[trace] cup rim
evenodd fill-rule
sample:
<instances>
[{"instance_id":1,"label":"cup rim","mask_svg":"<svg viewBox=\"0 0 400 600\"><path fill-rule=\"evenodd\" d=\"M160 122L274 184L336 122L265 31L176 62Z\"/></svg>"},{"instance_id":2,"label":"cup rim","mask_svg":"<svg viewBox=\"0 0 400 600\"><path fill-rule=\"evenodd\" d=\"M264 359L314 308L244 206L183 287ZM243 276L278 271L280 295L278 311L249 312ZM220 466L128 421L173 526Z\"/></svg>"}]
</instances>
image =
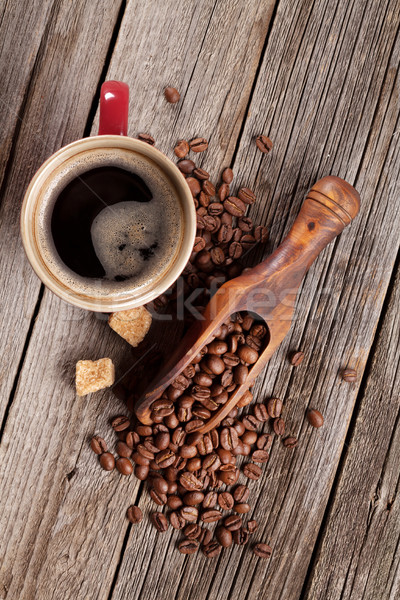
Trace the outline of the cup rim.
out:
<instances>
[{"instance_id":1,"label":"cup rim","mask_svg":"<svg viewBox=\"0 0 400 600\"><path fill-rule=\"evenodd\" d=\"M178 279L189 259L192 252L196 231L196 213L191 191L183 175L175 164L164 154L156 148L140 140L126 136L112 135L97 135L75 141L63 147L50 156L39 168L33 177L25 193L22 206L20 220L21 237L26 256L37 275L49 289L63 300L80 308L97 312L110 312L131 309L148 303L163 293ZM122 296L104 298L83 294L71 289L57 278L49 268L42 256L37 242L35 213L38 209L38 197L41 187L55 168L76 154L93 148L118 148L136 151L157 163L170 179L177 190L183 211L184 228L180 248L174 261L162 277L141 289Z\"/></svg>"}]
</instances>

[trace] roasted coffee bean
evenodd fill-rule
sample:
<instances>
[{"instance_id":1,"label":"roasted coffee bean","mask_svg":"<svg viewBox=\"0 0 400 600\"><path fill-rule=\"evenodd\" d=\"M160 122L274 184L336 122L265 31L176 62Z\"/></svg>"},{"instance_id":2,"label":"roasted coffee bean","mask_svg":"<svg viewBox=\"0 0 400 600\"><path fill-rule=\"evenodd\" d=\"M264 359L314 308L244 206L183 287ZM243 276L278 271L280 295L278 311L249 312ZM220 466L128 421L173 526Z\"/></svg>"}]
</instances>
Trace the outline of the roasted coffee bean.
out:
<instances>
[{"instance_id":1,"label":"roasted coffee bean","mask_svg":"<svg viewBox=\"0 0 400 600\"><path fill-rule=\"evenodd\" d=\"M136 524L142 521L143 517L143 514L141 510L138 506L132 505L127 510L127 517L129 521L133 524Z\"/></svg>"},{"instance_id":2,"label":"roasted coffee bean","mask_svg":"<svg viewBox=\"0 0 400 600\"><path fill-rule=\"evenodd\" d=\"M238 503L233 506L233 509L236 513L241 514L246 514L250 509L250 505L247 503Z\"/></svg>"},{"instance_id":3,"label":"roasted coffee bean","mask_svg":"<svg viewBox=\"0 0 400 600\"><path fill-rule=\"evenodd\" d=\"M244 361L245 363L250 364L254 364L258 359L258 352L248 346L248 345L244 344L239 347L237 353L240 359Z\"/></svg>"},{"instance_id":4,"label":"roasted coffee bean","mask_svg":"<svg viewBox=\"0 0 400 600\"><path fill-rule=\"evenodd\" d=\"M221 431L220 437L220 441L222 448L229 451L233 449L237 446L239 441L237 431L232 427L224 427Z\"/></svg>"},{"instance_id":5,"label":"roasted coffee bean","mask_svg":"<svg viewBox=\"0 0 400 600\"><path fill-rule=\"evenodd\" d=\"M183 502L188 506L197 506L203 502L204 498L205 498L204 493L197 491L195 492L190 492L186 493L183 497Z\"/></svg>"},{"instance_id":6,"label":"roasted coffee bean","mask_svg":"<svg viewBox=\"0 0 400 600\"><path fill-rule=\"evenodd\" d=\"M225 364L223 358L222 360L219 356L213 355L211 355L206 358L206 365L213 375L219 375L224 372L225 368Z\"/></svg>"},{"instance_id":7,"label":"roasted coffee bean","mask_svg":"<svg viewBox=\"0 0 400 600\"><path fill-rule=\"evenodd\" d=\"M267 154L272 150L273 146L272 142L267 136L263 135L259 135L256 139L256 145L259 150L263 153Z\"/></svg>"},{"instance_id":8,"label":"roasted coffee bean","mask_svg":"<svg viewBox=\"0 0 400 600\"><path fill-rule=\"evenodd\" d=\"M192 151L197 153L205 151L208 147L208 143L206 139L204 138L196 138L194 139L193 139L189 142L190 148Z\"/></svg>"},{"instance_id":9,"label":"roasted coffee bean","mask_svg":"<svg viewBox=\"0 0 400 600\"><path fill-rule=\"evenodd\" d=\"M209 173L203 169L201 168L196 168L193 172L194 176L200 180L201 181L208 180L209 178Z\"/></svg>"},{"instance_id":10,"label":"roasted coffee bean","mask_svg":"<svg viewBox=\"0 0 400 600\"><path fill-rule=\"evenodd\" d=\"M118 441L116 445L116 450L117 454L121 457L129 458L132 454L132 450L126 443L122 441Z\"/></svg>"},{"instance_id":11,"label":"roasted coffee bean","mask_svg":"<svg viewBox=\"0 0 400 600\"><path fill-rule=\"evenodd\" d=\"M168 530L168 522L166 517L163 513L157 512L153 512L150 516L152 522L158 532L162 533Z\"/></svg>"},{"instance_id":12,"label":"roasted coffee bean","mask_svg":"<svg viewBox=\"0 0 400 600\"><path fill-rule=\"evenodd\" d=\"M202 464L203 468L210 472L218 470L221 464L219 457L216 453L210 453L203 459Z\"/></svg>"},{"instance_id":13,"label":"roasted coffee bean","mask_svg":"<svg viewBox=\"0 0 400 600\"><path fill-rule=\"evenodd\" d=\"M138 135L138 139L152 146L156 145L155 144L155 140L150 134L146 133L139 133Z\"/></svg>"},{"instance_id":14,"label":"roasted coffee bean","mask_svg":"<svg viewBox=\"0 0 400 600\"><path fill-rule=\"evenodd\" d=\"M228 184L227 183L223 183L218 189L218 190L217 194L220 201L222 203L229 197L230 193L230 188Z\"/></svg>"},{"instance_id":15,"label":"roasted coffee bean","mask_svg":"<svg viewBox=\"0 0 400 600\"><path fill-rule=\"evenodd\" d=\"M283 444L285 447L290 449L296 447L298 442L297 438L292 436L288 436L290 437L286 437L283 441Z\"/></svg>"},{"instance_id":16,"label":"roasted coffee bean","mask_svg":"<svg viewBox=\"0 0 400 600\"><path fill-rule=\"evenodd\" d=\"M218 495L218 503L221 509L224 510L229 510L233 508L234 502L233 496L228 492L223 492Z\"/></svg>"},{"instance_id":17,"label":"roasted coffee bean","mask_svg":"<svg viewBox=\"0 0 400 600\"><path fill-rule=\"evenodd\" d=\"M174 104L178 102L180 99L180 95L177 89L173 87L166 87L164 90L164 95L168 103Z\"/></svg>"},{"instance_id":18,"label":"roasted coffee bean","mask_svg":"<svg viewBox=\"0 0 400 600\"><path fill-rule=\"evenodd\" d=\"M315 409L309 409L307 412L307 419L311 426L317 428L321 427L324 423L324 419L322 413Z\"/></svg>"},{"instance_id":19,"label":"roasted coffee bean","mask_svg":"<svg viewBox=\"0 0 400 600\"><path fill-rule=\"evenodd\" d=\"M222 340L215 340L209 344L208 347L208 353L214 355L221 355L227 352L228 348L228 346L226 342Z\"/></svg>"},{"instance_id":20,"label":"roasted coffee bean","mask_svg":"<svg viewBox=\"0 0 400 600\"><path fill-rule=\"evenodd\" d=\"M175 413L174 412L172 413L166 417L164 417L164 423L172 430L176 428L179 424L179 421Z\"/></svg>"},{"instance_id":21,"label":"roasted coffee bean","mask_svg":"<svg viewBox=\"0 0 400 600\"><path fill-rule=\"evenodd\" d=\"M146 447L144 444L138 444L137 448L137 452L142 456L148 460L150 461L150 460L154 459L154 453L147 448Z\"/></svg>"},{"instance_id":22,"label":"roasted coffee bean","mask_svg":"<svg viewBox=\"0 0 400 600\"><path fill-rule=\"evenodd\" d=\"M260 423L260 422L257 418L252 415L246 415L243 419L242 421L246 429L247 430L252 431L256 431Z\"/></svg>"},{"instance_id":23,"label":"roasted coffee bean","mask_svg":"<svg viewBox=\"0 0 400 600\"><path fill-rule=\"evenodd\" d=\"M90 446L93 451L94 452L98 455L99 455L108 451L108 448L106 443L104 439L99 436L94 436L91 441Z\"/></svg>"},{"instance_id":24,"label":"roasted coffee bean","mask_svg":"<svg viewBox=\"0 0 400 600\"><path fill-rule=\"evenodd\" d=\"M168 490L168 482L162 476L158 475L152 479L152 486L158 493L167 494Z\"/></svg>"},{"instance_id":25,"label":"roasted coffee bean","mask_svg":"<svg viewBox=\"0 0 400 600\"><path fill-rule=\"evenodd\" d=\"M187 472L183 472L179 479L180 483L186 490L191 491L199 491L203 488L203 484L193 473Z\"/></svg>"},{"instance_id":26,"label":"roasted coffee bean","mask_svg":"<svg viewBox=\"0 0 400 600\"><path fill-rule=\"evenodd\" d=\"M247 525L247 530L249 534L253 534L258 528L258 522L255 520L251 520L247 522L246 527Z\"/></svg>"},{"instance_id":27,"label":"roasted coffee bean","mask_svg":"<svg viewBox=\"0 0 400 600\"><path fill-rule=\"evenodd\" d=\"M128 431L125 438L125 443L127 444L129 448L133 449L140 441L140 439L137 433L133 431Z\"/></svg>"},{"instance_id":28,"label":"roasted coffee bean","mask_svg":"<svg viewBox=\"0 0 400 600\"><path fill-rule=\"evenodd\" d=\"M129 418L123 415L121 415L114 418L111 423L112 428L117 432L123 431L129 428L130 426L130 422Z\"/></svg>"},{"instance_id":29,"label":"roasted coffee bean","mask_svg":"<svg viewBox=\"0 0 400 600\"><path fill-rule=\"evenodd\" d=\"M258 480L260 477L262 472L260 467L256 464L252 463L248 463L244 465L243 470L244 475L248 478L254 480Z\"/></svg>"},{"instance_id":30,"label":"roasted coffee bean","mask_svg":"<svg viewBox=\"0 0 400 600\"><path fill-rule=\"evenodd\" d=\"M202 546L205 546L211 542L212 538L212 531L205 527L201 527L201 533L199 537L199 541Z\"/></svg>"},{"instance_id":31,"label":"roasted coffee bean","mask_svg":"<svg viewBox=\"0 0 400 600\"><path fill-rule=\"evenodd\" d=\"M299 366L302 362L304 358L304 352L300 351L295 351L290 354L289 359L292 366Z\"/></svg>"},{"instance_id":32,"label":"roasted coffee bean","mask_svg":"<svg viewBox=\"0 0 400 600\"><path fill-rule=\"evenodd\" d=\"M212 262L216 265L221 265L223 264L225 260L225 256L224 252L221 247L215 247L211 249L210 253Z\"/></svg>"},{"instance_id":33,"label":"roasted coffee bean","mask_svg":"<svg viewBox=\"0 0 400 600\"><path fill-rule=\"evenodd\" d=\"M197 453L197 450L195 446L190 446L185 444L179 448L179 455L185 459L189 459L195 457Z\"/></svg>"},{"instance_id":34,"label":"roasted coffee bean","mask_svg":"<svg viewBox=\"0 0 400 600\"><path fill-rule=\"evenodd\" d=\"M267 228L264 226L257 226L254 230L254 236L256 240L256 242L263 244L267 242L269 236L269 232Z\"/></svg>"},{"instance_id":35,"label":"roasted coffee bean","mask_svg":"<svg viewBox=\"0 0 400 600\"><path fill-rule=\"evenodd\" d=\"M178 427L173 431L171 440L175 445L179 446L178 447L183 445L185 441L186 435L186 433L182 427ZM190 399L192 404L194 399ZM185 397L188 398L190 397Z\"/></svg>"},{"instance_id":36,"label":"roasted coffee bean","mask_svg":"<svg viewBox=\"0 0 400 600\"><path fill-rule=\"evenodd\" d=\"M268 400L266 405L269 416L274 419L275 418L280 417L280 416L282 412L283 405L282 401L278 398L272 398Z\"/></svg>"},{"instance_id":37,"label":"roasted coffee bean","mask_svg":"<svg viewBox=\"0 0 400 600\"><path fill-rule=\"evenodd\" d=\"M216 228L217 224L217 218L208 214L203 217L203 228L207 231L213 232Z\"/></svg>"},{"instance_id":38,"label":"roasted coffee bean","mask_svg":"<svg viewBox=\"0 0 400 600\"><path fill-rule=\"evenodd\" d=\"M283 436L285 432L285 423L283 419L281 418L275 418L273 422L273 428L275 433L279 436Z\"/></svg>"},{"instance_id":39,"label":"roasted coffee bean","mask_svg":"<svg viewBox=\"0 0 400 600\"><path fill-rule=\"evenodd\" d=\"M184 506L180 508L180 514L186 521L191 522L196 522L198 518L199 512L198 514L198 509L194 506Z\"/></svg>"},{"instance_id":40,"label":"roasted coffee bean","mask_svg":"<svg viewBox=\"0 0 400 600\"><path fill-rule=\"evenodd\" d=\"M229 196L224 202L223 204L226 211L233 216L237 217L241 217L244 215L246 207L245 203L239 198L233 196Z\"/></svg>"},{"instance_id":41,"label":"roasted coffee bean","mask_svg":"<svg viewBox=\"0 0 400 600\"><path fill-rule=\"evenodd\" d=\"M265 463L267 462L269 458L269 453L264 450L257 450L253 452L252 456L252 460L257 463Z\"/></svg>"},{"instance_id":42,"label":"roasted coffee bean","mask_svg":"<svg viewBox=\"0 0 400 600\"><path fill-rule=\"evenodd\" d=\"M167 449L170 442L170 434L166 432L160 432L156 435L155 440L155 445L159 450L163 450Z\"/></svg>"},{"instance_id":43,"label":"roasted coffee bean","mask_svg":"<svg viewBox=\"0 0 400 600\"><path fill-rule=\"evenodd\" d=\"M216 191L214 186L209 179L205 179L202 183L202 189L204 193L211 197L215 196ZM196 174L196 170L195 169L194 174Z\"/></svg>"},{"instance_id":44,"label":"roasted coffee bean","mask_svg":"<svg viewBox=\"0 0 400 600\"><path fill-rule=\"evenodd\" d=\"M214 541L211 541L207 544L202 546L202 551L204 555L208 558L213 558L219 555L221 551L222 547L216 540L212 540Z\"/></svg>"},{"instance_id":45,"label":"roasted coffee bean","mask_svg":"<svg viewBox=\"0 0 400 600\"><path fill-rule=\"evenodd\" d=\"M177 165L181 172L188 175L192 173L196 167L195 163L191 160L187 159L183 159L178 161Z\"/></svg>"},{"instance_id":46,"label":"roasted coffee bean","mask_svg":"<svg viewBox=\"0 0 400 600\"><path fill-rule=\"evenodd\" d=\"M205 239L202 237L196 237L195 240L194 244L193 249L195 252L199 252L203 250L205 248L206 244Z\"/></svg>"},{"instance_id":47,"label":"roasted coffee bean","mask_svg":"<svg viewBox=\"0 0 400 600\"><path fill-rule=\"evenodd\" d=\"M265 405L259 403L254 405L253 410L254 415L258 421L263 422L267 421L269 417L267 409Z\"/></svg>"},{"instance_id":48,"label":"roasted coffee bean","mask_svg":"<svg viewBox=\"0 0 400 600\"><path fill-rule=\"evenodd\" d=\"M184 528L187 522L186 521L178 511L174 511L169 514L169 521L173 528L179 530Z\"/></svg>"},{"instance_id":49,"label":"roasted coffee bean","mask_svg":"<svg viewBox=\"0 0 400 600\"><path fill-rule=\"evenodd\" d=\"M231 240L233 235L233 231L232 226L228 224L222 223L217 236L218 242L221 244L227 243Z\"/></svg>"},{"instance_id":50,"label":"roasted coffee bean","mask_svg":"<svg viewBox=\"0 0 400 600\"><path fill-rule=\"evenodd\" d=\"M212 216L216 217L222 214L224 209L222 204L218 202L214 202L210 204L208 208L208 213Z\"/></svg>"},{"instance_id":51,"label":"roasted coffee bean","mask_svg":"<svg viewBox=\"0 0 400 600\"><path fill-rule=\"evenodd\" d=\"M155 490L156 489L151 489L150 492L150 496L155 503L161 506L167 503L167 498L166 494L160 493Z\"/></svg>"},{"instance_id":52,"label":"roasted coffee bean","mask_svg":"<svg viewBox=\"0 0 400 600\"><path fill-rule=\"evenodd\" d=\"M238 402L237 403L237 408L241 408L246 406L250 404L252 402L253 398L253 395L248 389L242 396Z\"/></svg>"},{"instance_id":53,"label":"roasted coffee bean","mask_svg":"<svg viewBox=\"0 0 400 600\"><path fill-rule=\"evenodd\" d=\"M186 440L187 445L197 445L203 438L203 434L197 431L192 433L187 436L185 442Z\"/></svg>"},{"instance_id":54,"label":"roasted coffee bean","mask_svg":"<svg viewBox=\"0 0 400 600\"><path fill-rule=\"evenodd\" d=\"M172 495L176 494L178 485L177 486L177 482L168 482L168 494L172 494Z\"/></svg>"},{"instance_id":55,"label":"roasted coffee bean","mask_svg":"<svg viewBox=\"0 0 400 600\"><path fill-rule=\"evenodd\" d=\"M222 179L224 183L230 184L233 180L234 175L232 169L226 167L222 173Z\"/></svg>"},{"instance_id":56,"label":"roasted coffee bean","mask_svg":"<svg viewBox=\"0 0 400 600\"><path fill-rule=\"evenodd\" d=\"M241 528L242 524L242 520L240 516L238 515L229 515L224 521L224 526L229 530L233 532Z\"/></svg>"},{"instance_id":57,"label":"roasted coffee bean","mask_svg":"<svg viewBox=\"0 0 400 600\"><path fill-rule=\"evenodd\" d=\"M243 435L246 431L244 424L241 421L235 420L233 424L233 426L237 432L239 436L243 436Z\"/></svg>"},{"instance_id":58,"label":"roasted coffee bean","mask_svg":"<svg viewBox=\"0 0 400 600\"><path fill-rule=\"evenodd\" d=\"M255 202L256 198L255 194L248 188L243 188L239 189L238 195L239 199L246 204L249 205L253 204Z\"/></svg>"},{"instance_id":59,"label":"roasted coffee bean","mask_svg":"<svg viewBox=\"0 0 400 600\"><path fill-rule=\"evenodd\" d=\"M250 250L254 245L256 243L256 239L252 235L248 234L245 234L242 236L240 241L244 251L246 250Z\"/></svg>"},{"instance_id":60,"label":"roasted coffee bean","mask_svg":"<svg viewBox=\"0 0 400 600\"><path fill-rule=\"evenodd\" d=\"M254 324L250 330L250 334L254 337L256 337L260 339L262 339L266 336L267 330L265 326L261 324Z\"/></svg>"},{"instance_id":61,"label":"roasted coffee bean","mask_svg":"<svg viewBox=\"0 0 400 600\"><path fill-rule=\"evenodd\" d=\"M136 464L134 470L135 475L138 480L144 481L148 476L149 470L149 466L148 465L144 465Z\"/></svg>"},{"instance_id":62,"label":"roasted coffee bean","mask_svg":"<svg viewBox=\"0 0 400 600\"><path fill-rule=\"evenodd\" d=\"M257 439L257 433L253 431L249 431L247 429L243 435L242 435L241 439L242 443L249 444L247 445L252 445L256 443Z\"/></svg>"},{"instance_id":63,"label":"roasted coffee bean","mask_svg":"<svg viewBox=\"0 0 400 600\"><path fill-rule=\"evenodd\" d=\"M199 470L201 467L201 459L198 457L193 458L189 459L186 465L186 470L191 472L195 472Z\"/></svg>"},{"instance_id":64,"label":"roasted coffee bean","mask_svg":"<svg viewBox=\"0 0 400 600\"><path fill-rule=\"evenodd\" d=\"M247 345L251 348L259 352L262 346L262 340L259 338L255 336L249 335L247 335L245 339Z\"/></svg>"},{"instance_id":65,"label":"roasted coffee bean","mask_svg":"<svg viewBox=\"0 0 400 600\"><path fill-rule=\"evenodd\" d=\"M203 508L209 509L215 507L217 502L218 496L216 492L209 491L205 496L202 503Z\"/></svg>"},{"instance_id":66,"label":"roasted coffee bean","mask_svg":"<svg viewBox=\"0 0 400 600\"><path fill-rule=\"evenodd\" d=\"M188 380L187 379L183 374L179 374L174 380L171 385L176 388L183 390L187 388L189 384Z\"/></svg>"},{"instance_id":67,"label":"roasted coffee bean","mask_svg":"<svg viewBox=\"0 0 400 600\"><path fill-rule=\"evenodd\" d=\"M234 260L236 260L240 258L243 252L243 248L242 244L237 241L233 241L230 245L228 251L229 257L233 259Z\"/></svg>"},{"instance_id":68,"label":"roasted coffee bean","mask_svg":"<svg viewBox=\"0 0 400 600\"><path fill-rule=\"evenodd\" d=\"M258 543L254 546L253 550L254 554L261 558L269 559L272 553L272 549L269 545L262 543Z\"/></svg>"},{"instance_id":69,"label":"roasted coffee bean","mask_svg":"<svg viewBox=\"0 0 400 600\"><path fill-rule=\"evenodd\" d=\"M232 534L230 530L223 526L219 526L216 528L215 535L217 540L219 544L223 547L227 547L231 546L232 542Z\"/></svg>"},{"instance_id":70,"label":"roasted coffee bean","mask_svg":"<svg viewBox=\"0 0 400 600\"><path fill-rule=\"evenodd\" d=\"M127 458L122 457L117 459L115 464L118 471L123 475L129 475L133 473L133 466L129 459Z\"/></svg>"},{"instance_id":71,"label":"roasted coffee bean","mask_svg":"<svg viewBox=\"0 0 400 600\"><path fill-rule=\"evenodd\" d=\"M200 401L200 402L204 399L209 398L211 394L209 387L194 385L191 391L191 394L194 399Z\"/></svg>"},{"instance_id":72,"label":"roasted coffee bean","mask_svg":"<svg viewBox=\"0 0 400 600\"><path fill-rule=\"evenodd\" d=\"M222 517L222 513L219 510L215 509L211 509L203 512L201 516L201 520L206 523L211 523L219 521Z\"/></svg>"},{"instance_id":73,"label":"roasted coffee bean","mask_svg":"<svg viewBox=\"0 0 400 600\"><path fill-rule=\"evenodd\" d=\"M111 471L114 469L115 465L115 460L114 456L110 453L109 452L105 452L99 456L99 461L102 468L107 471Z\"/></svg>"},{"instance_id":74,"label":"roasted coffee bean","mask_svg":"<svg viewBox=\"0 0 400 600\"><path fill-rule=\"evenodd\" d=\"M152 407L152 413L156 414L161 417L165 417L173 413L174 409L173 400L166 398L162 398L153 402Z\"/></svg>"},{"instance_id":75,"label":"roasted coffee bean","mask_svg":"<svg viewBox=\"0 0 400 600\"><path fill-rule=\"evenodd\" d=\"M357 372L355 369L347 368L342 371L342 379L347 382L353 382L357 381Z\"/></svg>"},{"instance_id":76,"label":"roasted coffee bean","mask_svg":"<svg viewBox=\"0 0 400 600\"><path fill-rule=\"evenodd\" d=\"M190 176L186 178L186 183L187 183L189 187L193 197L194 197L198 196L201 190L201 187L199 181L195 178Z\"/></svg>"},{"instance_id":77,"label":"roasted coffee bean","mask_svg":"<svg viewBox=\"0 0 400 600\"><path fill-rule=\"evenodd\" d=\"M209 432L209 433L212 443L214 449L217 449L219 446L219 434L217 430L215 429L214 429Z\"/></svg>"},{"instance_id":78,"label":"roasted coffee bean","mask_svg":"<svg viewBox=\"0 0 400 600\"><path fill-rule=\"evenodd\" d=\"M186 423L185 430L187 434L197 431L203 427L205 422L201 419L195 419Z\"/></svg>"},{"instance_id":79,"label":"roasted coffee bean","mask_svg":"<svg viewBox=\"0 0 400 600\"><path fill-rule=\"evenodd\" d=\"M251 447L249 444L243 443L242 444L241 454L244 456L248 456L251 452Z\"/></svg>"},{"instance_id":80,"label":"roasted coffee bean","mask_svg":"<svg viewBox=\"0 0 400 600\"><path fill-rule=\"evenodd\" d=\"M185 140L182 140L178 141L174 149L174 152L177 157L181 159L185 157L188 154L189 150L189 145L187 141Z\"/></svg>"},{"instance_id":81,"label":"roasted coffee bean","mask_svg":"<svg viewBox=\"0 0 400 600\"><path fill-rule=\"evenodd\" d=\"M170 449L160 451L156 456L155 459L156 463L161 467L159 468L166 468L172 465L175 461L176 457L175 453L170 450Z\"/></svg>"},{"instance_id":82,"label":"roasted coffee bean","mask_svg":"<svg viewBox=\"0 0 400 600\"><path fill-rule=\"evenodd\" d=\"M238 365L240 361L240 358L235 354L228 352L224 354L222 358L225 364L229 367L234 367Z\"/></svg>"},{"instance_id":83,"label":"roasted coffee bean","mask_svg":"<svg viewBox=\"0 0 400 600\"><path fill-rule=\"evenodd\" d=\"M242 528L239 529L234 531L233 534L233 539L234 543L240 546L247 544L249 537L249 533L245 530Z\"/></svg>"},{"instance_id":84,"label":"roasted coffee bean","mask_svg":"<svg viewBox=\"0 0 400 600\"><path fill-rule=\"evenodd\" d=\"M237 481L239 477L239 470L238 468L234 468L233 470L226 471L222 471L220 470L218 475L220 480L225 484L228 485L234 485Z\"/></svg>"},{"instance_id":85,"label":"roasted coffee bean","mask_svg":"<svg viewBox=\"0 0 400 600\"><path fill-rule=\"evenodd\" d=\"M184 458L180 456L176 456L173 466L179 471L185 470L187 459Z\"/></svg>"},{"instance_id":86,"label":"roasted coffee bean","mask_svg":"<svg viewBox=\"0 0 400 600\"><path fill-rule=\"evenodd\" d=\"M155 454L158 452L159 452L159 448L154 444L154 440L153 436L149 436L144 439L144 443L143 444L147 449Z\"/></svg>"},{"instance_id":87,"label":"roasted coffee bean","mask_svg":"<svg viewBox=\"0 0 400 600\"><path fill-rule=\"evenodd\" d=\"M213 447L211 438L209 434L205 434L202 438L198 443L197 445L197 449L200 455L204 456L211 453L213 451Z\"/></svg>"},{"instance_id":88,"label":"roasted coffee bean","mask_svg":"<svg viewBox=\"0 0 400 600\"><path fill-rule=\"evenodd\" d=\"M246 233L250 233L252 231L253 227L253 223L251 219L249 217L243 216L238 221L238 226L242 231ZM253 322L253 318L251 317L250 316L251 322ZM246 330L246 331L250 329L250 327L249 326Z\"/></svg>"},{"instance_id":89,"label":"roasted coffee bean","mask_svg":"<svg viewBox=\"0 0 400 600\"><path fill-rule=\"evenodd\" d=\"M244 365L237 365L234 369L233 374L234 378L234 382L238 385L240 385L244 384L248 376L248 367Z\"/></svg>"},{"instance_id":90,"label":"roasted coffee bean","mask_svg":"<svg viewBox=\"0 0 400 600\"><path fill-rule=\"evenodd\" d=\"M200 538L202 532L202 528L197 524L193 523L188 523L190 524L187 524L184 530L184 535L189 539L196 539Z\"/></svg>"},{"instance_id":91,"label":"roasted coffee bean","mask_svg":"<svg viewBox=\"0 0 400 600\"><path fill-rule=\"evenodd\" d=\"M267 450L271 447L272 443L272 436L268 434L264 434L260 435L256 443L258 449L261 450Z\"/></svg>"},{"instance_id":92,"label":"roasted coffee bean","mask_svg":"<svg viewBox=\"0 0 400 600\"><path fill-rule=\"evenodd\" d=\"M183 502L180 497L174 494L168 497L167 502L167 506L175 511L183 505Z\"/></svg>"},{"instance_id":93,"label":"roasted coffee bean","mask_svg":"<svg viewBox=\"0 0 400 600\"><path fill-rule=\"evenodd\" d=\"M191 539L184 539L178 543L178 549L180 553L185 554L192 554L196 553L200 546L199 542L197 540Z\"/></svg>"}]
</instances>

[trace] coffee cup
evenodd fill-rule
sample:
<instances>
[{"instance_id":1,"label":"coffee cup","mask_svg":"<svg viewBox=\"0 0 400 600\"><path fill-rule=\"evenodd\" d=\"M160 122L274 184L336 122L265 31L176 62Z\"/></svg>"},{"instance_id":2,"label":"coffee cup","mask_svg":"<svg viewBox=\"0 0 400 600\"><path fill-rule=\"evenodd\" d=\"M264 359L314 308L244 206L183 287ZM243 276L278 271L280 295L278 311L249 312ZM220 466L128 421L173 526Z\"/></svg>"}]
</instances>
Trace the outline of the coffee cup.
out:
<instances>
[{"instance_id":1,"label":"coffee cup","mask_svg":"<svg viewBox=\"0 0 400 600\"><path fill-rule=\"evenodd\" d=\"M57 151L36 172L25 194L21 215L21 235L26 254L34 270L45 285L62 299L78 307L94 311L107 312L130 309L148 303L167 290L181 274L192 252L196 229L196 214L192 195L184 177L174 163L152 145L127 136L129 89L125 82L107 81L101 88L99 134L73 142Z\"/></svg>"}]
</instances>

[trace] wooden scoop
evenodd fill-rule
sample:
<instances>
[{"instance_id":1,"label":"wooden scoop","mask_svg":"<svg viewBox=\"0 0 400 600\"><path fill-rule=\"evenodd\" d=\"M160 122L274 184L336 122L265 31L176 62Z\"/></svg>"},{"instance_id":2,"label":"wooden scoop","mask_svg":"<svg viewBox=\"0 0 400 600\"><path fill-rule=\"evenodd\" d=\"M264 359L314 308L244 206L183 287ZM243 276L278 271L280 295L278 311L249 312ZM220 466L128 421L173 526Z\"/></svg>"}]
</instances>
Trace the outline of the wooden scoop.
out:
<instances>
[{"instance_id":1,"label":"wooden scoop","mask_svg":"<svg viewBox=\"0 0 400 600\"><path fill-rule=\"evenodd\" d=\"M202 320L196 321L186 334L161 371L156 381L149 387L135 405L135 411L138 418L143 424L152 424L150 405L160 397L169 384L189 365L204 346L211 341L216 330L236 311L249 311L258 314L265 322L269 331L269 341L256 362L250 369L245 383L237 387L224 405L212 414L200 431L204 433L216 427L226 416L249 388L290 329L298 289L307 270L318 255L351 221L358 213L360 202L359 194L349 183L337 177L327 176L317 182L309 192L287 237L271 256L255 267L223 285L212 298L206 308Z\"/></svg>"}]
</instances>

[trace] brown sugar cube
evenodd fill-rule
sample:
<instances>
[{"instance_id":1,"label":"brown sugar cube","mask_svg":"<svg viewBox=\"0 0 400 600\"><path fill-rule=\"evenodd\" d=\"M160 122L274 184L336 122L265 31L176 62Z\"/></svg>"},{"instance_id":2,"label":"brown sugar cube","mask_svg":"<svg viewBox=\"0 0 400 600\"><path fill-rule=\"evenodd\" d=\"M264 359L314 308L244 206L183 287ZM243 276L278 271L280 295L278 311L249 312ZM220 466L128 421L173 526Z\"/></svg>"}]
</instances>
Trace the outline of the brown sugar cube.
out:
<instances>
[{"instance_id":1,"label":"brown sugar cube","mask_svg":"<svg viewBox=\"0 0 400 600\"><path fill-rule=\"evenodd\" d=\"M111 328L122 337L131 345L134 347L138 346L143 340L150 328L152 320L150 312L143 306L137 308L116 312L111 314L108 322Z\"/></svg>"},{"instance_id":2,"label":"brown sugar cube","mask_svg":"<svg viewBox=\"0 0 400 600\"><path fill-rule=\"evenodd\" d=\"M83 396L96 391L109 387L114 384L115 376L115 370L111 359L107 358L103 358L96 361L86 360L81 360L76 363L76 389L78 396Z\"/></svg>"}]
</instances>

